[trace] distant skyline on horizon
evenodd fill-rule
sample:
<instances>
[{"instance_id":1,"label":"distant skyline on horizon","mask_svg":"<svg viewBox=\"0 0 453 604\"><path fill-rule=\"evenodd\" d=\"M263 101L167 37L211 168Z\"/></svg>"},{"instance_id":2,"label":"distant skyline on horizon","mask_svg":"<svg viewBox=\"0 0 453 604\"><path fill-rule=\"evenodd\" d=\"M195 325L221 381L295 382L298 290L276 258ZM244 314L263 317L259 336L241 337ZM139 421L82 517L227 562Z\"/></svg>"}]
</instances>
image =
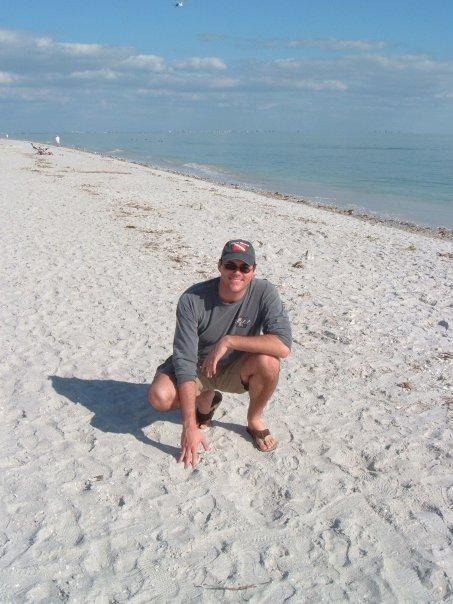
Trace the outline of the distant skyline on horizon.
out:
<instances>
[{"instance_id":1,"label":"distant skyline on horizon","mask_svg":"<svg viewBox=\"0 0 453 604\"><path fill-rule=\"evenodd\" d=\"M364 133L383 130L406 133L453 133L453 38L449 32L453 17L453 4L447 1L421 2L404 0L369 6L358 0L347 0L333 7L325 0L316 3L292 0L279 3L251 0L246 3L233 0L226 2L188 0L178 9L175 2L162 0L128 2L99 0L86 7L69 0L62 5L53 0L43 0L34 6L23 0L6 0L0 27L0 132L105 131L132 133L172 130L210 131L257 130Z\"/></svg>"},{"instance_id":2,"label":"distant skyline on horizon","mask_svg":"<svg viewBox=\"0 0 453 604\"><path fill-rule=\"evenodd\" d=\"M242 129L226 128L204 128L199 129L181 128L161 128L163 129L135 130L115 130L111 129L99 130L92 129L82 130L70 130L58 129L58 135L86 135L93 134L126 135L189 134L217 134L221 135L230 133L243 134L248 133L275 134L296 134L313 136L321 133L302 129L285 129L247 128ZM431 135L437 137L445 136L449 138L453 136L453 132L443 132L443 133L424 131L406 131L398 130L383 129L379 130L365 130L358 132L351 133L352 136L376 135L427 136ZM0 137L8 136L14 138L14 135L32 135L44 134L53 137L56 132L56 128L52 128L44 130L32 129L28 130L18 129L0 130ZM331 133L333 137L349 134L347 130L339 130ZM327 136L330 133L322 133Z\"/></svg>"}]
</instances>

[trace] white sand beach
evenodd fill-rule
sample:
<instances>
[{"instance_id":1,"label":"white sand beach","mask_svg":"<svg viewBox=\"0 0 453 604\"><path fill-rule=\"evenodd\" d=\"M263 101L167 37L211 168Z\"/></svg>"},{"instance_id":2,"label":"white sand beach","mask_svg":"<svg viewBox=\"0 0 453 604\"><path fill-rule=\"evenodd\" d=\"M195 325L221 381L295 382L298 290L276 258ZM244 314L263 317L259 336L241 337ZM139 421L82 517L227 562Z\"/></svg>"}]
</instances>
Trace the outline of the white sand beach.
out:
<instances>
[{"instance_id":1,"label":"white sand beach","mask_svg":"<svg viewBox=\"0 0 453 604\"><path fill-rule=\"evenodd\" d=\"M453 482L452 459L453 267L451 239L410 232L295 203L97 155L54 147L52 156L38 156L27 142L0 140L1 282L0 602L256 602L444 602L453 598ZM278 388L264 418L280 442L276 451L265 455L254 448L245 428L247 398L227 394L207 434L210 448L194 472L176 462L181 431L179 413L159 414L146 403L146 392L157 365L171 352L177 297L191 284L216 275L216 265L223 243L236 236L254 241L257 253L257 275L276 283L292 320L294 343L291 356L284 361Z\"/></svg>"}]
</instances>

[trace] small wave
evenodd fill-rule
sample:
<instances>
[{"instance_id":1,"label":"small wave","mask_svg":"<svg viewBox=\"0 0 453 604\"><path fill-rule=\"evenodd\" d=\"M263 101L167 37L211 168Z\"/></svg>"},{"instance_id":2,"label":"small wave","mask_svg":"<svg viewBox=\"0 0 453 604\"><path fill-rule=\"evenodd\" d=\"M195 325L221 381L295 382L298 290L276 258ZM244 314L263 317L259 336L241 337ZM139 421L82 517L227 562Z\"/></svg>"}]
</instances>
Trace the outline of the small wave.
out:
<instances>
[{"instance_id":1,"label":"small wave","mask_svg":"<svg viewBox=\"0 0 453 604\"><path fill-rule=\"evenodd\" d=\"M231 172L225 169L215 166L207 164L202 164L194 162L184 163L182 167L185 168L196 171L197 173L214 176L219 175L223 176L232 174Z\"/></svg>"},{"instance_id":2,"label":"small wave","mask_svg":"<svg viewBox=\"0 0 453 604\"><path fill-rule=\"evenodd\" d=\"M117 148L115 149L114 149L111 151L110 152L111 154L123 152L123 149Z\"/></svg>"}]
</instances>

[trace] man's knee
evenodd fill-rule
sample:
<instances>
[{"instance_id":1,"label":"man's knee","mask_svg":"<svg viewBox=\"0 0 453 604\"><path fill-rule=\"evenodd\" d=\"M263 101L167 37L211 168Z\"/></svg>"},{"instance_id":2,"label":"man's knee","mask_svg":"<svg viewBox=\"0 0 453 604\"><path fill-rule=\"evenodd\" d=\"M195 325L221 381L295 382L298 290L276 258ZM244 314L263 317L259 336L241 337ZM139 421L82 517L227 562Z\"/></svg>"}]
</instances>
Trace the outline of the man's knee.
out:
<instances>
[{"instance_id":1,"label":"man's knee","mask_svg":"<svg viewBox=\"0 0 453 604\"><path fill-rule=\"evenodd\" d=\"M259 354L257 359L258 365L266 375L273 377L279 376L280 368L280 360L273 356L263 354Z\"/></svg>"},{"instance_id":2,"label":"man's knee","mask_svg":"<svg viewBox=\"0 0 453 604\"><path fill-rule=\"evenodd\" d=\"M254 354L249 356L249 367L250 375L259 375L264 378L271 379L277 379L280 371L280 360L276 357L264 354Z\"/></svg>"},{"instance_id":3,"label":"man's knee","mask_svg":"<svg viewBox=\"0 0 453 604\"><path fill-rule=\"evenodd\" d=\"M151 406L156 410L162 412L167 411L171 409L174 398L174 393L170 391L170 389L161 384L153 382L148 390L148 401Z\"/></svg>"}]
</instances>

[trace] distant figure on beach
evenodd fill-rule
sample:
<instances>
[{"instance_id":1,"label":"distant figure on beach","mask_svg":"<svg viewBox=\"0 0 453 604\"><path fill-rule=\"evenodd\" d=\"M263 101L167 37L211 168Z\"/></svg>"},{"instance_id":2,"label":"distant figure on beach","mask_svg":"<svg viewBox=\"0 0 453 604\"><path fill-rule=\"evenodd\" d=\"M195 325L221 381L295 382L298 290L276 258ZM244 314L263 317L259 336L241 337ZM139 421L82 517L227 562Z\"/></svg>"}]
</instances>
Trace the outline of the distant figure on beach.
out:
<instances>
[{"instance_id":1,"label":"distant figure on beach","mask_svg":"<svg viewBox=\"0 0 453 604\"><path fill-rule=\"evenodd\" d=\"M178 303L172 355L158 367L148 393L148 402L158 411L181 409L183 423L180 462L195 467L198 461L198 450L200 443L206 451L208 447L203 430L207 429L214 414L222 399L222 392L241 394L248 392L250 401L247 416L247 429L258 449L267 452L274 450L278 444L262 420L262 414L278 382L281 359L289 355L292 341L290 324L276 287L266 280L255 278L256 260L252 243L241 238L225 243L218 263L219 277L193 285L181 295Z\"/></svg>"},{"instance_id":2,"label":"distant figure on beach","mask_svg":"<svg viewBox=\"0 0 453 604\"><path fill-rule=\"evenodd\" d=\"M37 150L38 155L52 155L52 151L48 148L46 146L46 148L34 145L33 143L30 143L32 147L36 152Z\"/></svg>"},{"instance_id":3,"label":"distant figure on beach","mask_svg":"<svg viewBox=\"0 0 453 604\"><path fill-rule=\"evenodd\" d=\"M60 146L60 137L58 136L56 136L55 139L57 145Z\"/></svg>"}]
</instances>

